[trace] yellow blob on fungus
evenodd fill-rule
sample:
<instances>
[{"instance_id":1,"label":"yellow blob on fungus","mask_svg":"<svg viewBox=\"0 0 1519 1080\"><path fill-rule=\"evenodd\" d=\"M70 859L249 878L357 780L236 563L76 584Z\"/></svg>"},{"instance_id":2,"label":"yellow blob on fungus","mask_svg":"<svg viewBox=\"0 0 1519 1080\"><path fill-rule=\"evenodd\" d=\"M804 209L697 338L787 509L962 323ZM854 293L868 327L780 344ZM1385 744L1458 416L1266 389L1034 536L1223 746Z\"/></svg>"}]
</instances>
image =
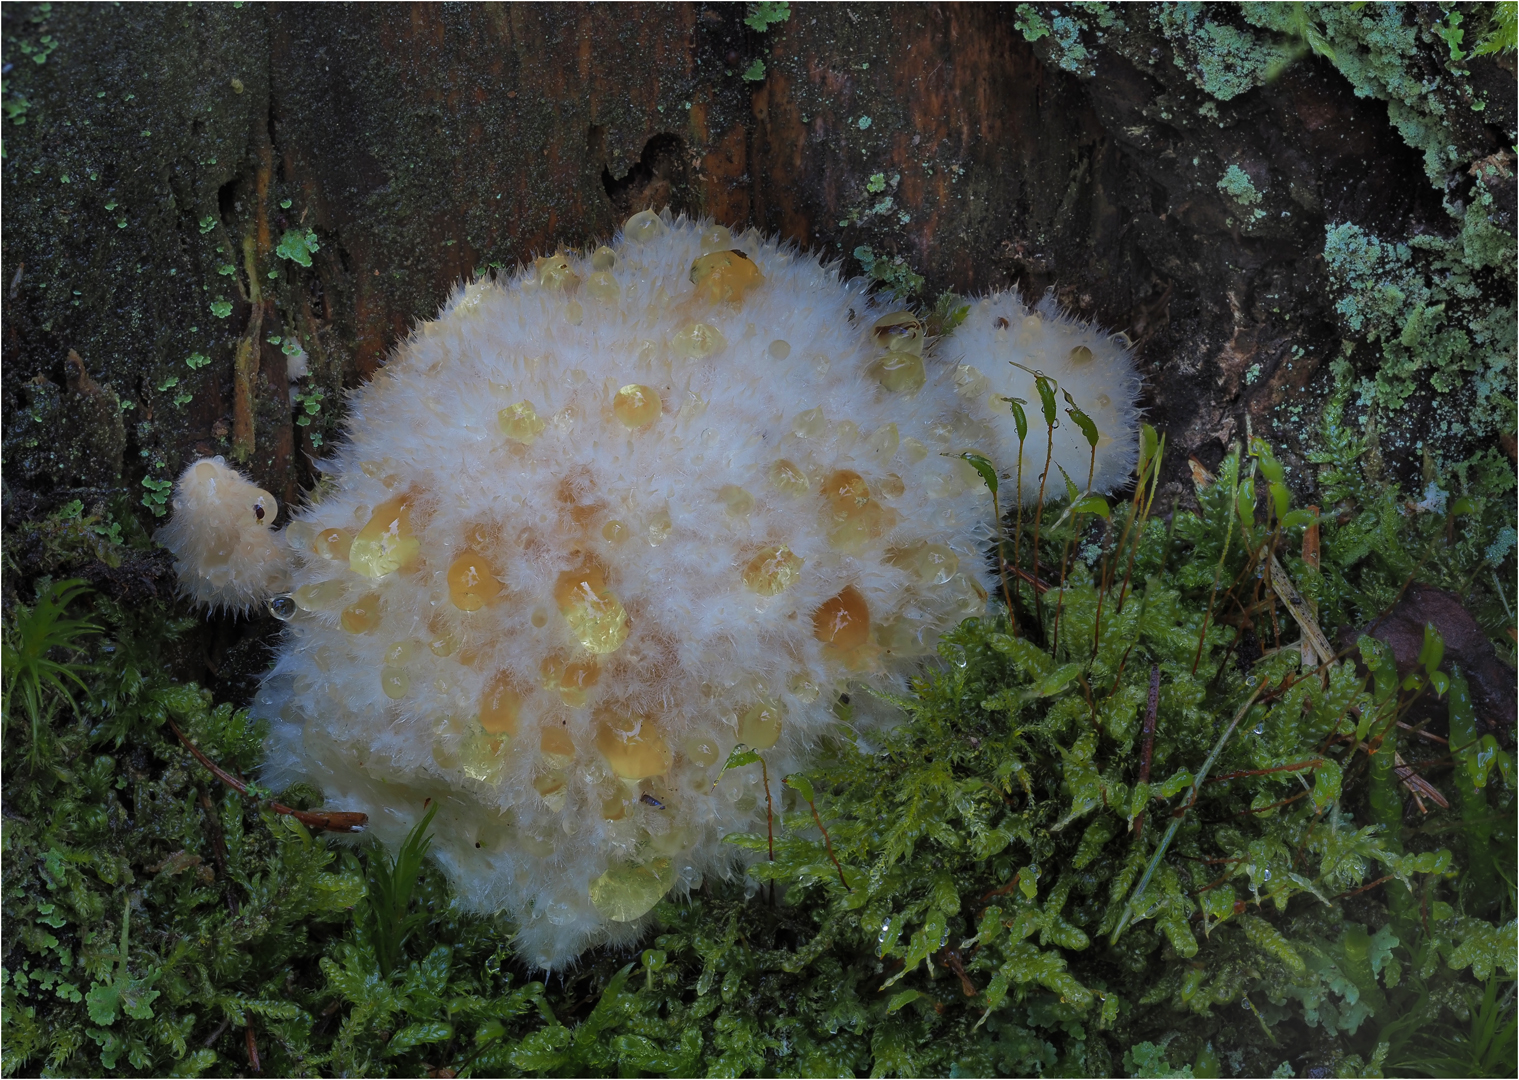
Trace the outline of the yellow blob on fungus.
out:
<instances>
[{"instance_id":1,"label":"yellow blob on fungus","mask_svg":"<svg viewBox=\"0 0 1519 1080\"><path fill-rule=\"evenodd\" d=\"M922 356L900 352L889 352L878 358L867 367L867 372L886 389L894 393L914 393L925 385L926 377Z\"/></svg>"},{"instance_id":2,"label":"yellow blob on fungus","mask_svg":"<svg viewBox=\"0 0 1519 1080\"><path fill-rule=\"evenodd\" d=\"M403 669L389 666L381 668L381 686L384 693L393 700L405 697L409 690L410 682L409 677Z\"/></svg>"},{"instance_id":3,"label":"yellow blob on fungus","mask_svg":"<svg viewBox=\"0 0 1519 1080\"><path fill-rule=\"evenodd\" d=\"M580 707L586 704L590 689L598 682L600 675L600 666L595 656L574 660L569 659L561 653L552 653L540 664L540 679L544 688L555 692L568 707Z\"/></svg>"},{"instance_id":4,"label":"yellow blob on fungus","mask_svg":"<svg viewBox=\"0 0 1519 1080\"><path fill-rule=\"evenodd\" d=\"M767 348L767 352L772 359L779 361L785 360L790 355L791 347L789 343L782 339L777 339L770 342Z\"/></svg>"},{"instance_id":5,"label":"yellow blob on fungus","mask_svg":"<svg viewBox=\"0 0 1519 1080\"><path fill-rule=\"evenodd\" d=\"M946 545L923 542L909 547L890 549L887 553L887 562L902 569L911 574L924 584L942 584L951 580L958 570L958 556Z\"/></svg>"},{"instance_id":6,"label":"yellow blob on fungus","mask_svg":"<svg viewBox=\"0 0 1519 1080\"><path fill-rule=\"evenodd\" d=\"M626 779L635 780L661 775L669 769L674 755L648 716L629 714L613 710L601 710L598 714L599 727L596 737L596 747L606 759L615 774Z\"/></svg>"},{"instance_id":7,"label":"yellow blob on fungus","mask_svg":"<svg viewBox=\"0 0 1519 1080\"><path fill-rule=\"evenodd\" d=\"M371 593L362 597L344 609L340 616L340 622L343 629L351 634L361 634L370 632L379 626L381 621L381 614L380 610L381 598L378 593Z\"/></svg>"},{"instance_id":8,"label":"yellow blob on fungus","mask_svg":"<svg viewBox=\"0 0 1519 1080\"><path fill-rule=\"evenodd\" d=\"M748 291L763 284L765 279L756 264L739 250L710 252L693 262L689 278L696 285L695 293L697 297L710 303L725 302L741 302Z\"/></svg>"},{"instance_id":9,"label":"yellow blob on fungus","mask_svg":"<svg viewBox=\"0 0 1519 1080\"><path fill-rule=\"evenodd\" d=\"M704 255L713 252L730 250L733 246L733 239L731 231L725 226L719 224L715 224L701 231L699 239L700 250Z\"/></svg>"},{"instance_id":10,"label":"yellow blob on fungus","mask_svg":"<svg viewBox=\"0 0 1519 1080\"><path fill-rule=\"evenodd\" d=\"M499 672L487 685L481 697L479 707L479 723L489 735L515 737L519 732L521 709L524 696L515 679L508 672Z\"/></svg>"},{"instance_id":11,"label":"yellow blob on fungus","mask_svg":"<svg viewBox=\"0 0 1519 1080\"><path fill-rule=\"evenodd\" d=\"M864 644L868 638L870 626L869 610L864 597L855 586L849 585L821 605L813 615L814 637L836 653L846 652Z\"/></svg>"},{"instance_id":12,"label":"yellow blob on fungus","mask_svg":"<svg viewBox=\"0 0 1519 1080\"><path fill-rule=\"evenodd\" d=\"M698 360L705 359L714 355L725 347L726 341L723 335L716 327L698 322L692 322L677 330L671 338L671 351L681 357Z\"/></svg>"},{"instance_id":13,"label":"yellow blob on fungus","mask_svg":"<svg viewBox=\"0 0 1519 1080\"><path fill-rule=\"evenodd\" d=\"M304 585L294 590L293 599L299 609L306 611L320 611L331 610L342 604L348 593L348 584L339 578Z\"/></svg>"},{"instance_id":14,"label":"yellow blob on fungus","mask_svg":"<svg viewBox=\"0 0 1519 1080\"><path fill-rule=\"evenodd\" d=\"M738 741L756 750L764 750L773 747L779 739L782 726L782 709L775 702L761 701L747 709L740 717L738 723Z\"/></svg>"},{"instance_id":15,"label":"yellow blob on fungus","mask_svg":"<svg viewBox=\"0 0 1519 1080\"><path fill-rule=\"evenodd\" d=\"M599 245L591 256L591 263L593 271L609 271L615 266L616 258L614 250L606 245Z\"/></svg>"},{"instance_id":16,"label":"yellow blob on fungus","mask_svg":"<svg viewBox=\"0 0 1519 1080\"><path fill-rule=\"evenodd\" d=\"M825 480L822 492L828 504L822 515L829 544L839 550L857 554L871 542L883 536L895 524L897 515L872 499L867 484L859 473L849 470L836 470Z\"/></svg>"},{"instance_id":17,"label":"yellow blob on fungus","mask_svg":"<svg viewBox=\"0 0 1519 1080\"><path fill-rule=\"evenodd\" d=\"M567 257L562 254L536 258L534 264L540 286L553 291L571 291L579 285L580 279L573 271Z\"/></svg>"},{"instance_id":18,"label":"yellow blob on fungus","mask_svg":"<svg viewBox=\"0 0 1519 1080\"><path fill-rule=\"evenodd\" d=\"M708 735L694 735L687 738L681 747L685 757L700 768L705 769L715 764L721 755L721 751L715 739Z\"/></svg>"},{"instance_id":19,"label":"yellow blob on fungus","mask_svg":"<svg viewBox=\"0 0 1519 1080\"><path fill-rule=\"evenodd\" d=\"M924 329L920 320L909 311L898 311L878 318L872 325L871 336L874 345L891 353L922 354L924 341Z\"/></svg>"},{"instance_id":20,"label":"yellow blob on fungus","mask_svg":"<svg viewBox=\"0 0 1519 1080\"><path fill-rule=\"evenodd\" d=\"M525 400L498 411L497 420L500 431L508 438L525 445L531 445L545 428L545 423L539 417L532 403Z\"/></svg>"},{"instance_id":21,"label":"yellow blob on fungus","mask_svg":"<svg viewBox=\"0 0 1519 1080\"><path fill-rule=\"evenodd\" d=\"M776 489L789 496L798 497L809 493L811 486L806 476L798 466L791 461L782 459L776 462L769 469L769 481Z\"/></svg>"},{"instance_id":22,"label":"yellow blob on fungus","mask_svg":"<svg viewBox=\"0 0 1519 1080\"><path fill-rule=\"evenodd\" d=\"M501 587L489 562L483 557L472 551L465 551L452 562L447 573L447 581L451 603L462 611L473 612L481 609L500 595Z\"/></svg>"},{"instance_id":23,"label":"yellow blob on fungus","mask_svg":"<svg viewBox=\"0 0 1519 1080\"><path fill-rule=\"evenodd\" d=\"M540 753L545 762L556 768L563 768L569 765L575 757L576 749L568 732L562 724L549 724L541 731L539 745Z\"/></svg>"},{"instance_id":24,"label":"yellow blob on fungus","mask_svg":"<svg viewBox=\"0 0 1519 1080\"><path fill-rule=\"evenodd\" d=\"M626 610L607 586L604 571L597 565L591 564L576 570L561 572L555 584L555 601L578 641L592 653L605 654L615 652L626 640L630 627Z\"/></svg>"},{"instance_id":25,"label":"yellow blob on fungus","mask_svg":"<svg viewBox=\"0 0 1519 1080\"><path fill-rule=\"evenodd\" d=\"M601 530L601 536L612 544L620 544L627 539L629 531L625 523L619 520L613 519L605 523Z\"/></svg>"},{"instance_id":26,"label":"yellow blob on fungus","mask_svg":"<svg viewBox=\"0 0 1519 1080\"><path fill-rule=\"evenodd\" d=\"M401 569L410 569L419 563L420 541L412 531L410 499L406 496L400 496L381 503L353 541L349 551L349 566L355 572L378 580Z\"/></svg>"},{"instance_id":27,"label":"yellow blob on fungus","mask_svg":"<svg viewBox=\"0 0 1519 1080\"><path fill-rule=\"evenodd\" d=\"M676 882L676 870L670 858L657 858L646 864L635 866L619 866L611 868L592 881L589 888L589 897L596 911L611 922L632 922L653 909Z\"/></svg>"},{"instance_id":28,"label":"yellow blob on fungus","mask_svg":"<svg viewBox=\"0 0 1519 1080\"><path fill-rule=\"evenodd\" d=\"M743 582L748 589L762 596L775 596L799 578L804 560L782 544L763 548L748 562L743 573Z\"/></svg>"},{"instance_id":29,"label":"yellow blob on fungus","mask_svg":"<svg viewBox=\"0 0 1519 1080\"><path fill-rule=\"evenodd\" d=\"M585 291L596 300L610 304L616 303L621 297L621 287L614 276L609 271L598 271L590 275L585 285Z\"/></svg>"},{"instance_id":30,"label":"yellow blob on fungus","mask_svg":"<svg viewBox=\"0 0 1519 1080\"><path fill-rule=\"evenodd\" d=\"M627 428L634 429L653 423L660 415L662 406L661 398L653 388L638 384L630 384L622 387L616 394L613 401L613 412L617 419Z\"/></svg>"},{"instance_id":31,"label":"yellow blob on fungus","mask_svg":"<svg viewBox=\"0 0 1519 1080\"><path fill-rule=\"evenodd\" d=\"M626 239L640 243L648 242L664 234L666 230L665 224L653 210L644 210L633 215L624 223L623 232Z\"/></svg>"},{"instance_id":32,"label":"yellow blob on fungus","mask_svg":"<svg viewBox=\"0 0 1519 1080\"><path fill-rule=\"evenodd\" d=\"M754 498L747 490L737 485L729 484L722 487L719 492L719 498L725 505L728 513L735 517L747 517L754 511Z\"/></svg>"},{"instance_id":33,"label":"yellow blob on fungus","mask_svg":"<svg viewBox=\"0 0 1519 1080\"><path fill-rule=\"evenodd\" d=\"M1072 348L1068 355L1068 360L1071 366L1080 366L1090 363L1093 359L1094 354L1089 347L1083 345L1079 345Z\"/></svg>"},{"instance_id":34,"label":"yellow blob on fungus","mask_svg":"<svg viewBox=\"0 0 1519 1080\"><path fill-rule=\"evenodd\" d=\"M319 531L313 543L314 550L321 558L331 561L348 561L354 534L348 530L339 528L332 528Z\"/></svg>"}]
</instances>

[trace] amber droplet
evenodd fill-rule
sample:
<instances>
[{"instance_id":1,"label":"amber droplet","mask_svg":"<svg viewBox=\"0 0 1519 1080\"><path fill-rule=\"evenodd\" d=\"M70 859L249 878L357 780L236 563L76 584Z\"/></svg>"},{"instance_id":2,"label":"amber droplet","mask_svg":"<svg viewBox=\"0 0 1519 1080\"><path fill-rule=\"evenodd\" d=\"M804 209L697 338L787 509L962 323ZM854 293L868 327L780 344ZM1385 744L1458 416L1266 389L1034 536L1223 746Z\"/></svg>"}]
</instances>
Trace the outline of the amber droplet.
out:
<instances>
[{"instance_id":1,"label":"amber droplet","mask_svg":"<svg viewBox=\"0 0 1519 1080\"><path fill-rule=\"evenodd\" d=\"M899 311L882 316L873 323L871 331L872 340L875 345L891 353L921 355L923 349L924 329L920 320L909 311Z\"/></svg>"},{"instance_id":2,"label":"amber droplet","mask_svg":"<svg viewBox=\"0 0 1519 1080\"><path fill-rule=\"evenodd\" d=\"M341 604L348 594L348 585L342 579L331 579L326 581L304 585L294 591L293 598L297 607L305 611L319 611L330 610Z\"/></svg>"},{"instance_id":3,"label":"amber droplet","mask_svg":"<svg viewBox=\"0 0 1519 1080\"><path fill-rule=\"evenodd\" d=\"M867 367L867 372L886 389L894 393L914 393L926 383L926 377L922 356L903 352L890 352L880 357Z\"/></svg>"},{"instance_id":4,"label":"amber droplet","mask_svg":"<svg viewBox=\"0 0 1519 1080\"><path fill-rule=\"evenodd\" d=\"M641 779L662 774L668 770L673 760L672 752L650 718L642 715L632 715L611 710L603 710L598 715L599 726L595 744L617 775L629 779Z\"/></svg>"},{"instance_id":5,"label":"amber droplet","mask_svg":"<svg viewBox=\"0 0 1519 1080\"><path fill-rule=\"evenodd\" d=\"M383 692L391 699L396 700L405 697L409 690L409 677L403 669L389 666L381 668L381 684Z\"/></svg>"},{"instance_id":6,"label":"amber droplet","mask_svg":"<svg viewBox=\"0 0 1519 1080\"><path fill-rule=\"evenodd\" d=\"M553 653L540 664L540 678L544 688L556 692L567 706L579 708L587 703L590 689L600 680L600 665L595 655L576 660L570 660L560 653Z\"/></svg>"},{"instance_id":7,"label":"amber droplet","mask_svg":"<svg viewBox=\"0 0 1519 1080\"><path fill-rule=\"evenodd\" d=\"M1070 350L1068 356L1068 360L1071 366L1081 366L1091 362L1094 355L1091 349L1083 345L1078 345Z\"/></svg>"},{"instance_id":8,"label":"amber droplet","mask_svg":"<svg viewBox=\"0 0 1519 1080\"><path fill-rule=\"evenodd\" d=\"M508 438L525 445L531 445L545 428L545 423L539 417L532 403L524 400L506 408L499 410L497 416L499 430Z\"/></svg>"},{"instance_id":9,"label":"amber droplet","mask_svg":"<svg viewBox=\"0 0 1519 1080\"><path fill-rule=\"evenodd\" d=\"M314 551L324 559L331 561L348 561L353 538L352 531L340 528L332 528L319 531L313 543Z\"/></svg>"},{"instance_id":10,"label":"amber droplet","mask_svg":"<svg viewBox=\"0 0 1519 1080\"><path fill-rule=\"evenodd\" d=\"M774 463L769 469L769 478L772 485L784 494L795 497L807 494L811 486L806 476L798 466L789 460L784 459Z\"/></svg>"},{"instance_id":11,"label":"amber droplet","mask_svg":"<svg viewBox=\"0 0 1519 1080\"><path fill-rule=\"evenodd\" d=\"M566 571L558 575L555 587L555 602L570 625L572 632L585 648L596 654L608 654L620 648L625 641L630 628L626 610L607 586L603 569L594 563L577 570Z\"/></svg>"},{"instance_id":12,"label":"amber droplet","mask_svg":"<svg viewBox=\"0 0 1519 1080\"><path fill-rule=\"evenodd\" d=\"M750 707L740 716L738 724L738 741L756 750L764 750L773 747L780 737L782 726L782 711L779 705L773 702L763 701Z\"/></svg>"},{"instance_id":13,"label":"amber droplet","mask_svg":"<svg viewBox=\"0 0 1519 1080\"><path fill-rule=\"evenodd\" d=\"M799 413L792 421L792 432L799 438L815 438L825 434L827 423L823 408L821 406Z\"/></svg>"},{"instance_id":14,"label":"amber droplet","mask_svg":"<svg viewBox=\"0 0 1519 1080\"><path fill-rule=\"evenodd\" d=\"M420 542L413 533L410 516L411 508L408 496L399 496L377 506L368 522L353 541L349 553L349 569L377 580L402 569L410 569L416 565L420 556Z\"/></svg>"},{"instance_id":15,"label":"amber droplet","mask_svg":"<svg viewBox=\"0 0 1519 1080\"><path fill-rule=\"evenodd\" d=\"M813 615L814 637L837 652L847 651L865 643L869 635L870 621L869 610L864 597L855 586L850 585L824 603Z\"/></svg>"},{"instance_id":16,"label":"amber droplet","mask_svg":"<svg viewBox=\"0 0 1519 1080\"><path fill-rule=\"evenodd\" d=\"M576 751L575 746L564 724L548 724L542 729L539 742L540 752L546 762L552 766L561 768L568 765L574 758Z\"/></svg>"},{"instance_id":17,"label":"amber droplet","mask_svg":"<svg viewBox=\"0 0 1519 1080\"><path fill-rule=\"evenodd\" d=\"M381 598L378 593L371 593L362 597L344 609L340 616L340 622L343 629L352 634L360 634L369 632L380 626L381 614L380 610Z\"/></svg>"},{"instance_id":18,"label":"amber droplet","mask_svg":"<svg viewBox=\"0 0 1519 1080\"><path fill-rule=\"evenodd\" d=\"M605 245L601 245L593 253L591 257L591 265L594 271L610 271L616 264L616 255L613 249Z\"/></svg>"},{"instance_id":19,"label":"amber droplet","mask_svg":"<svg viewBox=\"0 0 1519 1080\"><path fill-rule=\"evenodd\" d=\"M557 291L571 291L578 286L580 279L573 271L568 258L562 254L536 258L534 264L540 286L546 289Z\"/></svg>"},{"instance_id":20,"label":"amber droplet","mask_svg":"<svg viewBox=\"0 0 1519 1080\"><path fill-rule=\"evenodd\" d=\"M534 778L533 785L535 789L552 811L557 812L562 810L566 802L567 794L565 777L561 772L553 771Z\"/></svg>"},{"instance_id":21,"label":"amber droplet","mask_svg":"<svg viewBox=\"0 0 1519 1080\"><path fill-rule=\"evenodd\" d=\"M625 523L619 520L614 519L605 523L602 528L601 533L604 539L613 544L621 544L627 539L629 531Z\"/></svg>"},{"instance_id":22,"label":"amber droplet","mask_svg":"<svg viewBox=\"0 0 1519 1080\"><path fill-rule=\"evenodd\" d=\"M763 284L765 280L757 265L742 252L737 250L711 252L694 261L689 278L695 285L695 296L708 302L741 302L749 291Z\"/></svg>"},{"instance_id":23,"label":"amber droplet","mask_svg":"<svg viewBox=\"0 0 1519 1080\"><path fill-rule=\"evenodd\" d=\"M725 226L719 224L715 224L702 231L699 241L701 251L704 255L716 251L725 251L733 247L733 239L731 231Z\"/></svg>"},{"instance_id":24,"label":"amber droplet","mask_svg":"<svg viewBox=\"0 0 1519 1080\"><path fill-rule=\"evenodd\" d=\"M633 215L624 223L623 232L626 239L641 243L655 239L666 231L666 227L658 215L653 210L644 210Z\"/></svg>"},{"instance_id":25,"label":"amber droplet","mask_svg":"<svg viewBox=\"0 0 1519 1080\"><path fill-rule=\"evenodd\" d=\"M662 405L660 396L653 388L638 384L629 384L621 388L614 397L613 404L614 415L626 428L635 429L653 423L660 416Z\"/></svg>"},{"instance_id":26,"label":"amber droplet","mask_svg":"<svg viewBox=\"0 0 1519 1080\"><path fill-rule=\"evenodd\" d=\"M501 591L501 586L489 562L475 552L466 550L452 562L446 574L451 603L462 611L471 612L478 611L497 598Z\"/></svg>"},{"instance_id":27,"label":"amber droplet","mask_svg":"<svg viewBox=\"0 0 1519 1080\"><path fill-rule=\"evenodd\" d=\"M681 747L685 757L700 768L708 768L717 762L722 753L717 741L708 735L694 735L687 738Z\"/></svg>"},{"instance_id":28,"label":"amber droplet","mask_svg":"<svg viewBox=\"0 0 1519 1080\"><path fill-rule=\"evenodd\" d=\"M709 358L722 350L726 344L725 338L717 328L700 322L693 322L676 331L671 340L671 351L678 356L697 360Z\"/></svg>"},{"instance_id":29,"label":"amber droplet","mask_svg":"<svg viewBox=\"0 0 1519 1080\"><path fill-rule=\"evenodd\" d=\"M412 662L420 657L422 646L414 640L408 639L392 643L385 653L385 664L398 667Z\"/></svg>"},{"instance_id":30,"label":"amber droplet","mask_svg":"<svg viewBox=\"0 0 1519 1080\"><path fill-rule=\"evenodd\" d=\"M958 569L958 556L946 545L923 542L909 547L893 548L887 552L886 562L903 569L925 584L943 584L953 578Z\"/></svg>"},{"instance_id":31,"label":"amber droplet","mask_svg":"<svg viewBox=\"0 0 1519 1080\"><path fill-rule=\"evenodd\" d=\"M673 533L673 522L667 509L662 508L652 513L649 518L646 531L647 542L652 546L659 546Z\"/></svg>"},{"instance_id":32,"label":"amber droplet","mask_svg":"<svg viewBox=\"0 0 1519 1080\"><path fill-rule=\"evenodd\" d=\"M543 607L537 607L532 612L530 616L530 622L533 627L541 629L547 624L548 618L548 613Z\"/></svg>"},{"instance_id":33,"label":"amber droplet","mask_svg":"<svg viewBox=\"0 0 1519 1080\"><path fill-rule=\"evenodd\" d=\"M604 820L613 821L624 819L626 813L626 802L619 793L603 800L602 807L602 816Z\"/></svg>"},{"instance_id":34,"label":"amber droplet","mask_svg":"<svg viewBox=\"0 0 1519 1080\"><path fill-rule=\"evenodd\" d=\"M777 339L770 342L767 348L767 352L772 359L779 361L783 361L789 357L791 350L790 344L786 341L782 339Z\"/></svg>"},{"instance_id":35,"label":"amber droplet","mask_svg":"<svg viewBox=\"0 0 1519 1080\"><path fill-rule=\"evenodd\" d=\"M754 500L752 495L745 489L737 485L728 484L722 487L719 492L719 498L726 506L728 513L735 517L747 517L754 510Z\"/></svg>"},{"instance_id":36,"label":"amber droplet","mask_svg":"<svg viewBox=\"0 0 1519 1080\"><path fill-rule=\"evenodd\" d=\"M585 291L595 299L607 303L615 303L621 298L621 288L615 277L610 272L599 271L590 275L585 286Z\"/></svg>"},{"instance_id":37,"label":"amber droplet","mask_svg":"<svg viewBox=\"0 0 1519 1080\"><path fill-rule=\"evenodd\" d=\"M514 737L519 732L521 708L524 696L516 680L508 672L500 672L487 684L480 700L479 719L482 728L491 735Z\"/></svg>"},{"instance_id":38,"label":"amber droplet","mask_svg":"<svg viewBox=\"0 0 1519 1080\"><path fill-rule=\"evenodd\" d=\"M743 582L748 589L762 596L775 596L798 579L804 560L784 545L776 545L764 548L753 557L746 566L743 575Z\"/></svg>"},{"instance_id":39,"label":"amber droplet","mask_svg":"<svg viewBox=\"0 0 1519 1080\"><path fill-rule=\"evenodd\" d=\"M872 499L867 484L859 473L849 470L836 470L825 480L822 492L828 504L823 515L826 532L831 546L850 553L857 553L872 541L880 538L896 523L896 514Z\"/></svg>"},{"instance_id":40,"label":"amber droplet","mask_svg":"<svg viewBox=\"0 0 1519 1080\"><path fill-rule=\"evenodd\" d=\"M894 499L901 497L905 492L905 485L901 477L894 472L881 479L878 489L883 498Z\"/></svg>"}]
</instances>

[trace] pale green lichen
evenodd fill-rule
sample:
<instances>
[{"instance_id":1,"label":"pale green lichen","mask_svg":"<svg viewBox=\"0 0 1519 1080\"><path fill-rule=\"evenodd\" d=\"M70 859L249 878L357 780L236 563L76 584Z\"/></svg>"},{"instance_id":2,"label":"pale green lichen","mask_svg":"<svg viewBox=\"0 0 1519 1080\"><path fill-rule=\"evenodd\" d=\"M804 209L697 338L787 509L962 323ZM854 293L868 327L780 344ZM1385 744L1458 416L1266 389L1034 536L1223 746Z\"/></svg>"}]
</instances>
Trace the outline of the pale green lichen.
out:
<instances>
[{"instance_id":1,"label":"pale green lichen","mask_svg":"<svg viewBox=\"0 0 1519 1080\"><path fill-rule=\"evenodd\" d=\"M1249 175L1237 165L1230 165L1222 177L1217 183L1217 188L1245 207L1253 207L1261 202L1262 196L1255 188Z\"/></svg>"}]
</instances>

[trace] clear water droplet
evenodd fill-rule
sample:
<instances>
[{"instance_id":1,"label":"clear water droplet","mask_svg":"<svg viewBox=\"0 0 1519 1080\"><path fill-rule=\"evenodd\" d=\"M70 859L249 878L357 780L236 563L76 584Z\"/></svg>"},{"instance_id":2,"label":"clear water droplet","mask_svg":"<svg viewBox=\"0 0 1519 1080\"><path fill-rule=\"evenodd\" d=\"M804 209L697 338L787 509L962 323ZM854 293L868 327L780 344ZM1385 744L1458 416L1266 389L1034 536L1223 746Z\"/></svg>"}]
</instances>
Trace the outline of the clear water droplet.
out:
<instances>
[{"instance_id":1,"label":"clear water droplet","mask_svg":"<svg viewBox=\"0 0 1519 1080\"><path fill-rule=\"evenodd\" d=\"M294 616L297 610L297 606L293 598L289 595L280 595L270 599L268 603L269 614L282 621L288 621Z\"/></svg>"}]
</instances>

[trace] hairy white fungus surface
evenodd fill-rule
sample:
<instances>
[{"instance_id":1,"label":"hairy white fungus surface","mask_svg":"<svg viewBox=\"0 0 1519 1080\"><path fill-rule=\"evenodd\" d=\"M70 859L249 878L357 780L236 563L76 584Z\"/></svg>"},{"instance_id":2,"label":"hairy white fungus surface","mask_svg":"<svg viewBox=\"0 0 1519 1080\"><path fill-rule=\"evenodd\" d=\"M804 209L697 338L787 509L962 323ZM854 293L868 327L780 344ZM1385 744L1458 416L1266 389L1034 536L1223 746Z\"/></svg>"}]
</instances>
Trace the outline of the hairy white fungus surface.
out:
<instances>
[{"instance_id":1,"label":"hairy white fungus surface","mask_svg":"<svg viewBox=\"0 0 1519 1080\"><path fill-rule=\"evenodd\" d=\"M349 409L348 440L324 467L332 479L287 530L293 617L255 710L270 721L266 783L312 782L335 808L366 811L378 836L394 845L435 800L434 849L468 908L511 913L525 960L551 969L598 942L629 943L659 898L734 868L725 833L766 830L766 795L757 764L722 771L737 744L763 751L775 801L782 775L803 767L849 683L892 685L934 648L939 633L983 608L993 581L984 553L993 523L991 496L961 452L980 452L1011 477L1020 447L1004 395L1029 401L1022 493L1036 498L1048 440L1032 376L1008 361L1043 371L1101 426L1092 486L1123 484L1134 460L1137 379L1123 347L1044 308L1032 314L1011 293L977 301L952 339L925 342L921 323L799 251L748 233L640 212L613 246L543 258L508 282L475 281L457 291L437 321L421 325ZM200 599L231 601L205 586L200 519L243 519L195 488L203 462L185 474L173 529L190 590ZM1053 459L1083 488L1093 459L1061 396Z\"/></svg>"}]
</instances>

